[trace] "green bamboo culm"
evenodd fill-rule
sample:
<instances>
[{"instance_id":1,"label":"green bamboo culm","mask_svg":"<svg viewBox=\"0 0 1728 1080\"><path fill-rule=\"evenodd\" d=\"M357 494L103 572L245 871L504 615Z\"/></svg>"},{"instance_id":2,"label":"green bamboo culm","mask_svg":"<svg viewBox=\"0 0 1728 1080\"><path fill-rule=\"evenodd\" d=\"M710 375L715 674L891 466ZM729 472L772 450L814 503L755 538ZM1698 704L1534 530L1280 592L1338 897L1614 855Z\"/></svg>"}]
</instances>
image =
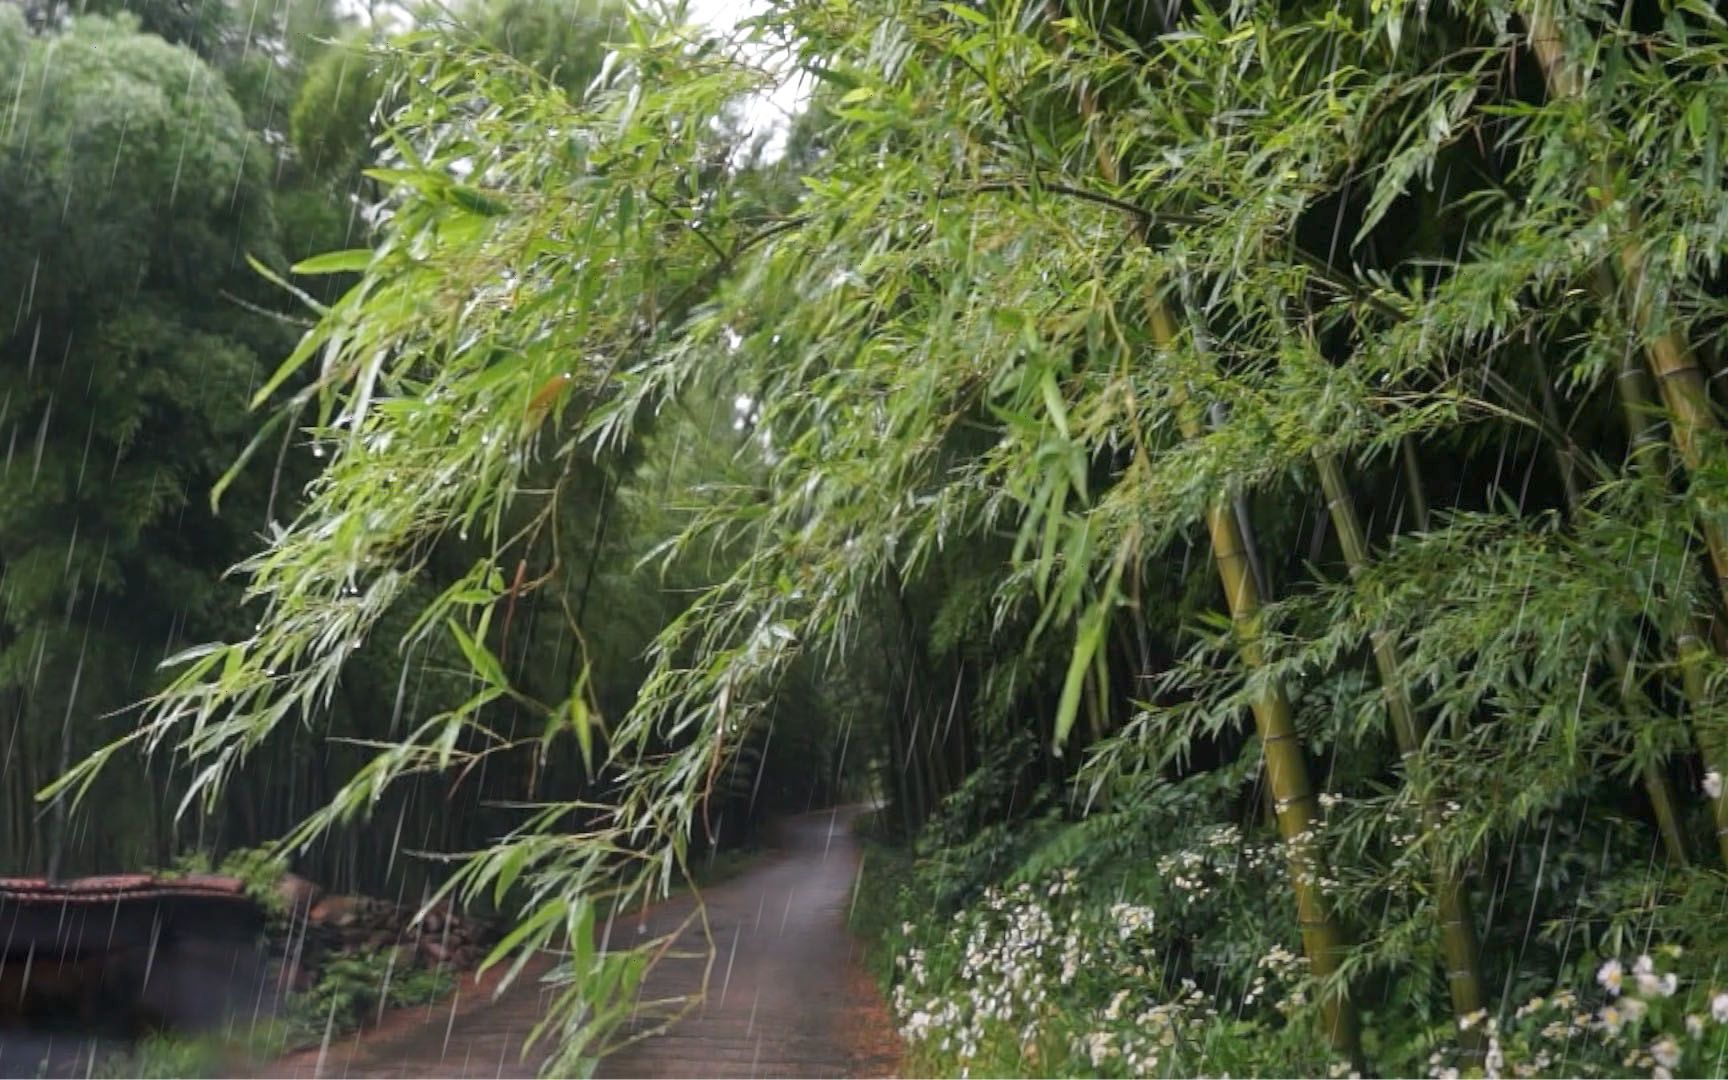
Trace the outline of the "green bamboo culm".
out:
<instances>
[{"instance_id":1,"label":"green bamboo culm","mask_svg":"<svg viewBox=\"0 0 1728 1080\"><path fill-rule=\"evenodd\" d=\"M1363 1065L1359 1021L1353 1004L1336 978L1349 941L1322 894L1323 861L1318 850L1319 809L1287 695L1275 688L1267 690L1252 707L1263 753L1268 790L1287 857L1303 947L1312 974L1329 988L1322 993L1321 1013L1328 1040L1335 1051L1361 1069ZM1262 601L1249 558L1239 506L1221 494L1208 507L1207 520L1215 561L1236 630L1242 659L1250 668L1264 665L1264 653L1258 637ZM1161 351L1174 348L1178 340L1177 323L1169 307L1149 284L1144 297L1152 343ZM1179 388L1173 388L1183 438L1199 439L1205 426L1199 409ZM1112 185L1120 183L1121 168L1108 148L1099 144L1093 153L1100 175ZM1086 87L1079 92L1079 112L1089 127L1099 113L1094 91ZM1145 219L1139 219L1129 229L1138 242L1149 242Z\"/></svg>"},{"instance_id":2,"label":"green bamboo culm","mask_svg":"<svg viewBox=\"0 0 1728 1080\"><path fill-rule=\"evenodd\" d=\"M1286 852L1305 956L1315 977L1327 987L1321 1002L1322 1020L1333 1049L1360 1066L1362 1060L1359 1023L1353 1003L1336 979L1348 941L1320 888L1325 867L1316 842L1321 816L1287 694L1275 687L1263 691L1252 707L1278 826ZM1249 668L1264 667L1265 655L1260 639L1262 600L1249 563L1242 525L1235 504L1221 496L1213 500L1206 514L1214 558L1236 633L1240 655ZM1148 305L1153 341L1160 350L1174 348L1178 338L1175 321L1164 304L1153 298ZM1174 395L1182 436L1191 440L1203 437L1205 428L1198 406L1179 390Z\"/></svg>"},{"instance_id":3,"label":"green bamboo culm","mask_svg":"<svg viewBox=\"0 0 1728 1080\"><path fill-rule=\"evenodd\" d=\"M1484 1008L1479 949L1465 880L1438 850L1433 855L1433 881L1448 988L1455 1017L1460 1020L1460 1042L1467 1058L1478 1062L1486 1055L1485 1025L1473 1021ZM1389 632L1379 629L1372 634L1373 653L1406 776L1405 782L1414 787L1420 783L1427 727L1412 702L1402 671L1403 665L1398 644ZM1369 556L1366 538L1341 466L1333 453L1316 450L1315 458L1330 517L1351 577L1359 577L1368 566ZM1418 791L1425 829L1431 833L1440 826L1441 814L1434 795Z\"/></svg>"},{"instance_id":4,"label":"green bamboo culm","mask_svg":"<svg viewBox=\"0 0 1728 1080\"><path fill-rule=\"evenodd\" d=\"M1686 469L1696 471L1721 441L1722 427L1710 405L1706 377L1688 341L1675 329L1657 331L1654 305L1644 270L1644 257L1637 240L1640 218L1635 207L1626 210L1626 237L1616 250L1620 290L1632 325L1644 340L1646 362L1660 392L1670 424L1670 438ZM1557 99L1581 99L1585 89L1585 75L1565 55L1560 23L1545 1L1527 4L1525 14L1531 48L1541 67L1550 95ZM1701 518L1698 524L1708 549L1719 587L1728 600L1728 531L1715 519ZM1596 211L1605 213L1615 204L1613 163L1605 160L1597 161L1598 181L1586 197Z\"/></svg>"}]
</instances>

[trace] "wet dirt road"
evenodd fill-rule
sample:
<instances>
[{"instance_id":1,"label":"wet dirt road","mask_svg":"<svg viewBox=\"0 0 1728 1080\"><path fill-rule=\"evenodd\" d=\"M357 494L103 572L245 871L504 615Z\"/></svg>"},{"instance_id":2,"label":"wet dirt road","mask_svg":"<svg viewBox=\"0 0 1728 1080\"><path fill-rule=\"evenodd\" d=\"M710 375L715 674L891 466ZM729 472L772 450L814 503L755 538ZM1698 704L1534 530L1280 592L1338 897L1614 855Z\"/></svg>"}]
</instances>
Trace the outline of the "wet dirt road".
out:
<instances>
[{"instance_id":1,"label":"wet dirt road","mask_svg":"<svg viewBox=\"0 0 1728 1080\"><path fill-rule=\"evenodd\" d=\"M700 993L705 969L710 975L703 1000L665 1031L627 1046L600 1063L599 1075L609 1077L817 1077L893 1075L899 1049L881 997L861 965L861 947L845 928L860 857L850 824L860 808L843 808L783 819L771 830L769 851L743 873L703 891L715 959L667 957L651 972L640 995L643 1002ZM497 1000L468 980L454 1001L397 1014L379 1029L283 1059L265 1074L272 1077L527 1077L537 1073L538 1056L523 1057L523 1041L543 1013L544 996L531 969ZM690 897L676 897L640 914L620 915L613 932L656 935L674 930L693 911ZM673 951L705 953L700 926L688 929ZM645 1012L637 1028L655 1026Z\"/></svg>"}]
</instances>

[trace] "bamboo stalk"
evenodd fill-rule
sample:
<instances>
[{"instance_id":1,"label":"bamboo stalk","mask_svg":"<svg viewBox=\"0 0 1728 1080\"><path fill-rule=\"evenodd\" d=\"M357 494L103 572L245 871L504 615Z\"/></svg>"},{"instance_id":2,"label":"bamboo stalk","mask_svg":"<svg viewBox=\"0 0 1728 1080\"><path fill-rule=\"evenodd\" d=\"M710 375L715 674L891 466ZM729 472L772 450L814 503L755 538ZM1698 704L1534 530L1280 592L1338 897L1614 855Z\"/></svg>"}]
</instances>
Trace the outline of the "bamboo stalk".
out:
<instances>
[{"instance_id":1,"label":"bamboo stalk","mask_svg":"<svg viewBox=\"0 0 1728 1080\"><path fill-rule=\"evenodd\" d=\"M1688 341L1677 330L1665 329L1651 337L1656 315L1644 271L1643 254L1636 240L1640 219L1635 207L1628 210L1628 236L1615 253L1630 322L1648 341L1644 347L1646 365L1658 388L1670 426L1669 438L1687 471L1699 470L1711 448L1722 440L1722 426L1710 404L1705 376ZM1579 99L1585 91L1585 75L1565 54L1560 27L1546 0L1531 0L1523 10L1531 45L1552 98ZM1708 698L1700 663L1706 647L1696 626L1682 626L1674 635L1684 691L1696 711ZM1653 462L1649 432L1649 397L1640 379L1626 379L1624 369L1618 390L1634 435L1634 464ZM1721 522L1702 514L1697 522L1715 572L1717 588L1728 601L1728 534ZM1727 791L1712 800L1712 812L1721 856L1728 863L1728 795ZM1612 171L1604 161L1590 202L1600 213L1614 203L1611 181ZM1721 776L1717 755L1699 741L1707 767Z\"/></svg>"},{"instance_id":2,"label":"bamboo stalk","mask_svg":"<svg viewBox=\"0 0 1728 1080\"><path fill-rule=\"evenodd\" d=\"M1447 982L1455 1016L1462 1022L1484 1009L1479 950L1465 883L1438 851L1433 855L1433 878ZM1402 657L1392 634L1381 627L1372 634L1373 651L1408 784L1415 785L1421 771L1427 726L1413 706L1402 673ZM1366 538L1342 470L1334 454L1317 450L1314 455L1329 511L1351 578L1357 578L1367 569L1369 558ZM1486 1052L1484 1024L1460 1024L1460 1040L1468 1057L1479 1061ZM1441 814L1432 797L1418 793L1424 826L1431 834L1441 826Z\"/></svg>"},{"instance_id":3,"label":"bamboo stalk","mask_svg":"<svg viewBox=\"0 0 1728 1080\"><path fill-rule=\"evenodd\" d=\"M1304 951L1313 974L1324 983L1334 981L1346 946L1346 936L1328 908L1321 886L1323 864L1317 842L1320 813L1287 694L1277 688L1267 688L1252 705L1278 828L1285 847ZM1259 635L1262 600L1252 570L1236 505L1222 496L1213 501L1206 514L1215 561L1233 621L1242 658L1249 668L1263 667L1265 658ZM1321 1002L1323 1023L1334 1049L1355 1061L1361 1056L1358 1018L1345 990L1335 986L1325 992ZM1163 303L1149 296L1148 305L1154 342L1161 350L1173 347L1177 339L1174 320ZM1176 395L1182 436L1194 440L1205 435L1200 409L1179 390Z\"/></svg>"},{"instance_id":4,"label":"bamboo stalk","mask_svg":"<svg viewBox=\"0 0 1728 1080\"><path fill-rule=\"evenodd\" d=\"M1406 480L1407 494L1412 511L1413 521L1417 532L1428 532L1430 525L1430 514L1412 437L1406 436L1400 440L1400 457Z\"/></svg>"},{"instance_id":5,"label":"bamboo stalk","mask_svg":"<svg viewBox=\"0 0 1728 1080\"><path fill-rule=\"evenodd\" d=\"M1363 1060L1358 1017L1346 990L1336 979L1347 944L1345 933L1331 913L1320 886L1323 864L1316 841L1320 814L1288 697L1280 688L1270 688L1252 705L1268 786L1286 853L1304 952L1313 975L1329 988L1321 993L1322 1021L1333 1049L1361 1068ZM1207 520L1215 561L1235 626L1242 659L1251 668L1264 666L1264 655L1258 635L1262 603L1244 539L1244 504L1232 502L1221 494L1208 507ZM1162 351L1178 344L1177 322L1150 282L1143 293L1153 344ZM1206 423L1200 407L1178 386L1173 394L1184 439L1202 438ZM1120 165L1101 142L1094 153L1100 175L1112 185L1120 182ZM1080 113L1088 126L1098 114L1096 91L1090 85L1079 90ZM1137 240L1148 243L1147 220L1139 217L1130 228Z\"/></svg>"}]
</instances>

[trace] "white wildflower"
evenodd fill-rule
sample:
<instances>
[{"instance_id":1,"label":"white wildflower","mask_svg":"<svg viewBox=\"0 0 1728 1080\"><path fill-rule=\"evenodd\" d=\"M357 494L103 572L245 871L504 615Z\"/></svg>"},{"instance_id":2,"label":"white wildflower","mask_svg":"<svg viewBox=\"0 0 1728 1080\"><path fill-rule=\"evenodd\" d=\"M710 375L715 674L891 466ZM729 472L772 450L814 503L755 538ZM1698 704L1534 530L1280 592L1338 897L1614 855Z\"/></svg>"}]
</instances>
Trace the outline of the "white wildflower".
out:
<instances>
[{"instance_id":1,"label":"white wildflower","mask_svg":"<svg viewBox=\"0 0 1728 1080\"><path fill-rule=\"evenodd\" d=\"M1713 996L1711 1003L1711 1013L1713 1018L1717 1023L1728 1024L1728 993L1718 993Z\"/></svg>"},{"instance_id":2,"label":"white wildflower","mask_svg":"<svg viewBox=\"0 0 1728 1080\"><path fill-rule=\"evenodd\" d=\"M1491 1038L1484 1061L1486 1075L1490 1078L1498 1077L1504 1068L1505 1062L1504 1055L1498 1039Z\"/></svg>"},{"instance_id":3,"label":"white wildflower","mask_svg":"<svg viewBox=\"0 0 1728 1080\"><path fill-rule=\"evenodd\" d=\"M1675 1039L1671 1036L1664 1035L1649 1046L1649 1053L1656 1063L1663 1068L1670 1069L1676 1068L1679 1064L1681 1059L1681 1048Z\"/></svg>"},{"instance_id":4,"label":"white wildflower","mask_svg":"<svg viewBox=\"0 0 1728 1080\"><path fill-rule=\"evenodd\" d=\"M1719 799L1723 791L1723 783L1721 775L1717 770L1710 770L1704 777L1703 785L1705 793L1712 799Z\"/></svg>"},{"instance_id":5,"label":"white wildflower","mask_svg":"<svg viewBox=\"0 0 1728 1080\"><path fill-rule=\"evenodd\" d=\"M1625 972L1623 967L1618 959L1610 959L1603 964L1597 974L1597 982L1604 987L1610 995L1618 995L1621 990Z\"/></svg>"},{"instance_id":6,"label":"white wildflower","mask_svg":"<svg viewBox=\"0 0 1728 1080\"><path fill-rule=\"evenodd\" d=\"M1639 992L1647 997L1670 997L1676 992L1678 983L1677 976L1671 973L1659 975L1655 972L1653 959L1649 956L1644 955L1639 957L1633 969Z\"/></svg>"},{"instance_id":7,"label":"white wildflower","mask_svg":"<svg viewBox=\"0 0 1728 1080\"><path fill-rule=\"evenodd\" d=\"M1088 1055L1094 1067L1101 1067L1112 1057L1116 1055L1117 1051L1114 1045L1114 1034L1107 1032L1092 1032L1086 1038Z\"/></svg>"},{"instance_id":8,"label":"white wildflower","mask_svg":"<svg viewBox=\"0 0 1728 1080\"><path fill-rule=\"evenodd\" d=\"M1618 1034L1625 1023L1625 1018L1621 1011L1613 1005L1602 1007L1598 1015L1598 1020L1602 1028L1610 1034Z\"/></svg>"}]
</instances>

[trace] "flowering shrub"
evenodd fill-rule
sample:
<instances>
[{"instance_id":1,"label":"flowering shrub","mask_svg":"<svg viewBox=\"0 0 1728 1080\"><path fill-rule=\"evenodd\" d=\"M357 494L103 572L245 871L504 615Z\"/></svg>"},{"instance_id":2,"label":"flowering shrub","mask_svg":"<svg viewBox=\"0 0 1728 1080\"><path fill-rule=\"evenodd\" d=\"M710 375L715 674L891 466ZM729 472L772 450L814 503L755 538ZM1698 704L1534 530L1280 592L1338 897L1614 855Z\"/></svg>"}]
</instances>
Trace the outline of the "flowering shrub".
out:
<instances>
[{"instance_id":1,"label":"flowering shrub","mask_svg":"<svg viewBox=\"0 0 1728 1080\"><path fill-rule=\"evenodd\" d=\"M1035 883L989 888L953 919L897 927L891 1003L917 1074L1160 1076L1231 1075L1347 1075L1351 1067L1328 1056L1323 1041L1312 1037L1308 1007L1313 995L1304 957L1277 943L1257 957L1244 990L1220 979L1205 988L1191 976L1171 976L1178 969L1164 916L1144 903L1092 900L1072 870ZM1501 1018L1478 1012L1462 1025L1485 1033L1482 1057L1469 1059L1456 1039L1428 1055L1428 1077L1649 1076L1721 1075L1728 1053L1728 985L1688 984L1672 968L1682 949L1666 946L1622 961L1576 967L1578 985L1532 997ZM1204 892L1205 860L1180 857L1163 867L1182 875L1171 900Z\"/></svg>"},{"instance_id":2,"label":"flowering shrub","mask_svg":"<svg viewBox=\"0 0 1728 1080\"><path fill-rule=\"evenodd\" d=\"M1263 1047L1269 1061L1294 1062L1282 1040L1246 1015L1264 1007L1291 1014L1300 1011L1307 999L1305 961L1280 945L1261 958L1250 991L1228 1006L1190 977L1166 978L1173 965L1160 937L1158 913L1142 903L1088 899L1069 870L1039 882L992 888L933 934L908 921L897 932L906 945L896 958L892 1005L919 1072L960 1075L1197 1075L1230 1071L1229 1061L1245 1047ZM1186 864L1191 872L1202 875L1204 861Z\"/></svg>"},{"instance_id":3,"label":"flowering shrub","mask_svg":"<svg viewBox=\"0 0 1728 1080\"><path fill-rule=\"evenodd\" d=\"M1487 1052L1479 1070L1488 1077L1585 1076L1642 1075L1664 1080L1680 1075L1720 1075L1728 1048L1728 990L1701 985L1686 988L1677 974L1664 968L1683 953L1679 947L1666 946L1627 962L1613 957L1597 966L1593 986L1557 988L1552 994L1533 997L1516 1008L1505 1023L1481 1013L1466 1019L1469 1025L1481 1024L1487 1033ZM1446 1080L1463 1075L1457 1054L1436 1052L1430 1059L1430 1076Z\"/></svg>"},{"instance_id":4,"label":"flowering shrub","mask_svg":"<svg viewBox=\"0 0 1728 1080\"><path fill-rule=\"evenodd\" d=\"M1082 818L1034 799L1017 821L1000 814L984 830L925 831L916 847L870 864L897 869L890 888L867 872L863 906L880 911L871 932L914 1075L1009 1076L1348 1076L1357 1064L1335 1058L1320 1032L1316 991L1287 899L1287 862L1274 832L1236 797L1242 778L1217 774L1144 788ZM1415 843L1424 825L1396 806L1326 792L1314 837L1329 855L1317 882L1330 901L1379 933L1358 938L1349 984L1364 1022L1366 1063L1379 1074L1431 1077L1722 1076L1728 1071L1728 878L1706 869L1650 874L1647 848L1631 830L1584 832L1558 817L1543 864L1494 871L1512 884L1477 910L1486 973L1495 990L1490 1011L1454 1021L1429 899L1409 885L1433 849ZM1460 812L1450 801L1436 815L1444 825Z\"/></svg>"}]
</instances>

